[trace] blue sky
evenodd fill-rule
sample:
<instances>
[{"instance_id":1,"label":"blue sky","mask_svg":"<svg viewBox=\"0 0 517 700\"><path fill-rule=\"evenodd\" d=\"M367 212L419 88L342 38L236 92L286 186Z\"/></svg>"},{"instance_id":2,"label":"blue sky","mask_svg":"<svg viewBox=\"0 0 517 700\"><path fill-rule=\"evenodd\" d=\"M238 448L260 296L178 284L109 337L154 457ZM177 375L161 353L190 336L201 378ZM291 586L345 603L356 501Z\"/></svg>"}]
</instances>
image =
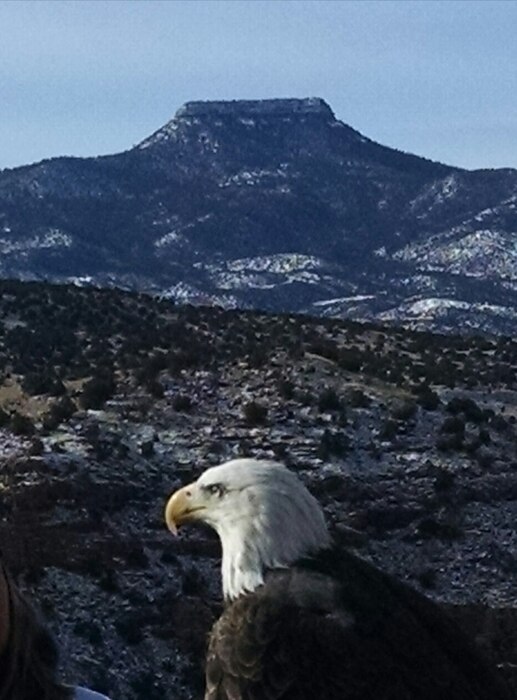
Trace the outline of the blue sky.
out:
<instances>
[{"instance_id":1,"label":"blue sky","mask_svg":"<svg viewBox=\"0 0 517 700\"><path fill-rule=\"evenodd\" d=\"M264 0L119 0L0 0L0 101L0 169L59 155L96 155L128 149L169 120L180 105L189 100L319 96L327 100L338 118L383 144L462 167L517 167L517 1L385 0L342 1Z\"/></svg>"}]
</instances>

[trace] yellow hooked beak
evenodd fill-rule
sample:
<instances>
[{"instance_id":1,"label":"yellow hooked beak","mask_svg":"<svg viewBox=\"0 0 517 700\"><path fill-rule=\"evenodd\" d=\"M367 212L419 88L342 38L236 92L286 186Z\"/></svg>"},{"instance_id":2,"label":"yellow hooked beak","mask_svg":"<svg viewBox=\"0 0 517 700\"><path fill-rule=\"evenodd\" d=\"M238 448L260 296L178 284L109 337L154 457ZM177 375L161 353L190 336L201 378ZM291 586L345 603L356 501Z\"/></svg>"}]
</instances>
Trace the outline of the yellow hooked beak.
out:
<instances>
[{"instance_id":1,"label":"yellow hooked beak","mask_svg":"<svg viewBox=\"0 0 517 700\"><path fill-rule=\"evenodd\" d=\"M176 536L178 532L178 525L198 519L198 515L199 511L205 510L206 506L199 503L198 496L198 488L194 482L176 491L169 499L166 505L165 512L165 519L168 529Z\"/></svg>"}]
</instances>

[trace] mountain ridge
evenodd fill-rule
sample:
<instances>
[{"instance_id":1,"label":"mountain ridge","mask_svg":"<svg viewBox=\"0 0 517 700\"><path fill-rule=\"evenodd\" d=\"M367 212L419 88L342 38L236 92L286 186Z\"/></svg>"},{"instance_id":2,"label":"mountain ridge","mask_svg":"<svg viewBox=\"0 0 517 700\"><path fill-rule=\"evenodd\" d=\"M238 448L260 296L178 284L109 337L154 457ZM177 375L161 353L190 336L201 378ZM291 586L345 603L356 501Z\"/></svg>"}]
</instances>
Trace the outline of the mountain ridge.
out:
<instances>
[{"instance_id":1,"label":"mountain ridge","mask_svg":"<svg viewBox=\"0 0 517 700\"><path fill-rule=\"evenodd\" d=\"M187 102L170 121L134 147L121 153L90 158L63 157L0 172L0 277L112 285L160 294L183 301L278 311L331 314L362 320L389 318L416 328L455 330L459 302L466 304L462 325L474 331L513 333L517 328L517 247L513 244L517 227L517 169L464 170L380 145L337 119L329 105L321 98L201 102ZM455 302L446 314L416 317L406 311L414 303L436 298ZM361 305L335 304L331 300L360 296ZM506 321L488 309L496 305L506 308Z\"/></svg>"}]
</instances>

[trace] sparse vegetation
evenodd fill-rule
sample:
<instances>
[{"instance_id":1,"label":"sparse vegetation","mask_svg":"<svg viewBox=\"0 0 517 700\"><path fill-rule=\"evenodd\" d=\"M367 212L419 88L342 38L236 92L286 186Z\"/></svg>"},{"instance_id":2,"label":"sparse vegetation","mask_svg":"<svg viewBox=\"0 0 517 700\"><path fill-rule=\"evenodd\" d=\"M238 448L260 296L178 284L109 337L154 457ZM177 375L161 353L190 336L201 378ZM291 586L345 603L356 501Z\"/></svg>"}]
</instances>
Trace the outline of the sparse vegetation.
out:
<instances>
[{"instance_id":1,"label":"sparse vegetation","mask_svg":"<svg viewBox=\"0 0 517 700\"><path fill-rule=\"evenodd\" d=\"M325 508L331 526L358 529L366 556L446 600L451 580L459 597L483 595L483 580L489 580L492 590L514 594L506 543L496 557L489 545L497 538L509 543L517 491L515 394L509 368L515 361L517 344L510 339L453 338L341 321L192 307L178 307L149 297L116 291L1 282L0 309L5 319L15 315L21 326L0 327L0 439L9 457L1 474L0 525L5 556L48 609L59 632L64 619L53 586L79 583L74 595L82 609L74 624L65 623L71 649L101 646L109 663L117 649L130 646L146 674L150 666L141 654L149 641L157 641L157 669L165 664L159 645L167 639L175 671L191 680L187 654L193 654L187 622L190 610L205 610L208 619L219 606L212 572L220 550L210 534L201 529L179 539L166 538L163 523L163 501L176 485L194 480L204 466L235 457L256 456L282 460L301 474ZM158 604L150 598L166 594L159 610L169 601L174 625L152 617ZM66 389L59 397L42 390L41 377L53 377ZM111 694L119 681L111 672L99 675L99 688ZM204 649L206 631L201 622L195 642ZM89 618L93 598L100 619ZM85 410L96 405L107 409L99 414ZM471 563L482 562L482 573ZM186 604L180 615L178 600Z\"/></svg>"}]
</instances>

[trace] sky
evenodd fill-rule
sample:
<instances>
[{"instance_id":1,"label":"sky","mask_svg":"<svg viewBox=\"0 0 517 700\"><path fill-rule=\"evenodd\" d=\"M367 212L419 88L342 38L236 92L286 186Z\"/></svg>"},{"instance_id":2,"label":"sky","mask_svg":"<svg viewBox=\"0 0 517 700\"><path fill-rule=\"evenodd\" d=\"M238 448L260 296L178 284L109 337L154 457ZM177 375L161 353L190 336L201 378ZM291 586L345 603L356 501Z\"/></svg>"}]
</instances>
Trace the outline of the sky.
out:
<instances>
[{"instance_id":1,"label":"sky","mask_svg":"<svg viewBox=\"0 0 517 700\"><path fill-rule=\"evenodd\" d=\"M380 143L446 163L469 168L517 167L517 3L513 0L155 0L0 0L0 168L13 167L60 155L91 156L127 150L166 123L186 100L282 98L320 96L328 102L337 118Z\"/></svg>"}]
</instances>

